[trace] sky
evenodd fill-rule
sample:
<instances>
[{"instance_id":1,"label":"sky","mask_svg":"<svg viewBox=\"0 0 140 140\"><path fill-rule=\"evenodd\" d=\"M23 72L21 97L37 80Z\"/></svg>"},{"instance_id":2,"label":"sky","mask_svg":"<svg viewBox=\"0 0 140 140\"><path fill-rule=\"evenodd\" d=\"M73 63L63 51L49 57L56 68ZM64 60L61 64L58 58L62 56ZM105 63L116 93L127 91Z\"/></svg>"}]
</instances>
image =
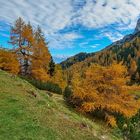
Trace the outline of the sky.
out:
<instances>
[{"instance_id":1,"label":"sky","mask_svg":"<svg viewBox=\"0 0 140 140\"><path fill-rule=\"evenodd\" d=\"M111 44L111 43L120 39L125 35L132 33L140 16L140 0L0 0L0 45L7 48L13 47L9 43L9 32L11 26L18 17L22 17L27 23L29 20L34 27L40 26L45 34L46 40L49 44L48 45L50 51L55 61L59 62L63 60L80 52L95 52L100 50Z\"/></svg>"}]
</instances>

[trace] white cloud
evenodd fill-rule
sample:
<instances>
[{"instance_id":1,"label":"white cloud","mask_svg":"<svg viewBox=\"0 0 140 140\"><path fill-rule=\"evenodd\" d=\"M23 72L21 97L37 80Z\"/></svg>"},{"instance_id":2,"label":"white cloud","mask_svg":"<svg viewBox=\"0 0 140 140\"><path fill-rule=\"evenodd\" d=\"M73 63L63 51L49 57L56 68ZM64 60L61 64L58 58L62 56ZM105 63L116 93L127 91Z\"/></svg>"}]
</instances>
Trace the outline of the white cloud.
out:
<instances>
[{"instance_id":1,"label":"white cloud","mask_svg":"<svg viewBox=\"0 0 140 140\"><path fill-rule=\"evenodd\" d=\"M4 21L8 23L12 23L19 16L23 17L26 21L30 21L34 26L40 25L48 38L50 43L50 47L54 48L73 47L73 41L82 37L74 32L64 34L60 34L59 31L67 27L79 24L89 28L102 28L111 24L117 23L119 26L116 30L125 30L134 28L136 24L136 20L137 20L140 13L140 0L6 0L0 0L0 21ZM112 41L122 37L122 35L118 33L111 33L107 32L105 35Z\"/></svg>"},{"instance_id":2,"label":"white cloud","mask_svg":"<svg viewBox=\"0 0 140 140\"><path fill-rule=\"evenodd\" d=\"M99 44L95 44L90 47L94 49L96 48L101 45Z\"/></svg>"},{"instance_id":3,"label":"white cloud","mask_svg":"<svg viewBox=\"0 0 140 140\"><path fill-rule=\"evenodd\" d=\"M134 28L134 26L136 23L136 21L140 13L140 4L139 0L115 0L117 1L111 0L98 0L95 2L92 1L94 0L87 0L87 2L85 6L83 8L78 11L78 15L81 15L75 20L87 27L92 28L96 28L103 27L110 24L117 23L121 25L119 26L124 26L128 25L128 28Z\"/></svg>"},{"instance_id":4,"label":"white cloud","mask_svg":"<svg viewBox=\"0 0 140 140\"><path fill-rule=\"evenodd\" d=\"M72 56L70 55L64 55L58 54L60 55L53 55L53 58L56 63L59 63L65 60L70 57Z\"/></svg>"},{"instance_id":5,"label":"white cloud","mask_svg":"<svg viewBox=\"0 0 140 140\"><path fill-rule=\"evenodd\" d=\"M100 40L101 40L101 39L106 37L107 38L112 42L114 42L123 38L124 37L124 33L123 35L120 31L112 29L111 29L106 28L108 29L101 29L99 33L97 34L99 35L95 35L93 36L94 40L97 40L95 41Z\"/></svg>"},{"instance_id":6,"label":"white cloud","mask_svg":"<svg viewBox=\"0 0 140 140\"><path fill-rule=\"evenodd\" d=\"M60 55L54 55L55 58L64 59L69 58L67 57L71 57L71 55L64 55L58 54Z\"/></svg>"},{"instance_id":7,"label":"white cloud","mask_svg":"<svg viewBox=\"0 0 140 140\"><path fill-rule=\"evenodd\" d=\"M50 35L48 39L49 41L49 46L52 48L59 49L63 49L67 47L68 48L73 48L74 46L74 40L81 38L83 37L81 35L74 32L71 32L67 33L62 33L64 34L60 33Z\"/></svg>"},{"instance_id":8,"label":"white cloud","mask_svg":"<svg viewBox=\"0 0 140 140\"><path fill-rule=\"evenodd\" d=\"M117 32L108 32L104 33L104 36L108 38L110 41L114 42L123 38L123 35L121 33Z\"/></svg>"},{"instance_id":9,"label":"white cloud","mask_svg":"<svg viewBox=\"0 0 140 140\"><path fill-rule=\"evenodd\" d=\"M72 33L60 34L63 35L64 39L69 40L74 40L80 38L82 38L82 35L80 35L74 32L70 32Z\"/></svg>"},{"instance_id":10,"label":"white cloud","mask_svg":"<svg viewBox=\"0 0 140 140\"><path fill-rule=\"evenodd\" d=\"M24 18L26 21L30 21L35 25L41 25L46 31L46 33L53 33L65 28L66 27L70 25L79 23L87 27L96 28L102 27L107 25L110 24L117 22L121 25L129 24L130 28L134 27L136 21L140 12L140 4L139 0L115 0L117 1L111 0L96 0L96 2L92 0L38 0L10 0L6 1L0 0L0 18L9 22L13 22L16 18L20 16ZM75 11L75 6L79 10Z\"/></svg>"}]
</instances>

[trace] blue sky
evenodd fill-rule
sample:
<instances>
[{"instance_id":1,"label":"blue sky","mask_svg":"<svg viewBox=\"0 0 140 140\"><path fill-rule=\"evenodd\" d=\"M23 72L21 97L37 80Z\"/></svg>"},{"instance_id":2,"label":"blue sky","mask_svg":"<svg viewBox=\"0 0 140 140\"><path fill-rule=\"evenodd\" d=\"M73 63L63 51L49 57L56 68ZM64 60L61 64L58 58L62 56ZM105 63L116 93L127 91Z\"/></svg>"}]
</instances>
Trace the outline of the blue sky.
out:
<instances>
[{"instance_id":1,"label":"blue sky","mask_svg":"<svg viewBox=\"0 0 140 140\"><path fill-rule=\"evenodd\" d=\"M6 1L0 0L0 45L10 48L10 44L6 43L9 41L9 33L10 27L16 19L16 18L21 17L27 22L30 21L36 28L38 24L43 29L46 39L49 43L49 49L53 56L56 62L63 60L70 56L71 56L80 52L94 52L102 49L113 42L120 39L125 35L133 32L140 14L140 0L79 0L17 0L8 0Z\"/></svg>"}]
</instances>

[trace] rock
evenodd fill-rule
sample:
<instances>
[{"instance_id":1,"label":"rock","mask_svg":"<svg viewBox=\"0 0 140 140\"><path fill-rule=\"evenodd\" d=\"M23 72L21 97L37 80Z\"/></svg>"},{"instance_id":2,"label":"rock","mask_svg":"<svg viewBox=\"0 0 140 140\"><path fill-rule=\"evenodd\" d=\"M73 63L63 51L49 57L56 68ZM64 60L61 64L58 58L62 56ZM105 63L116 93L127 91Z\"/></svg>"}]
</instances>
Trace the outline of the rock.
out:
<instances>
[{"instance_id":1,"label":"rock","mask_svg":"<svg viewBox=\"0 0 140 140\"><path fill-rule=\"evenodd\" d=\"M28 93L36 98L37 96L37 94L33 91L29 90L31 91L27 91Z\"/></svg>"},{"instance_id":2,"label":"rock","mask_svg":"<svg viewBox=\"0 0 140 140\"><path fill-rule=\"evenodd\" d=\"M138 19L137 24L135 29L134 34L140 31L140 19Z\"/></svg>"}]
</instances>

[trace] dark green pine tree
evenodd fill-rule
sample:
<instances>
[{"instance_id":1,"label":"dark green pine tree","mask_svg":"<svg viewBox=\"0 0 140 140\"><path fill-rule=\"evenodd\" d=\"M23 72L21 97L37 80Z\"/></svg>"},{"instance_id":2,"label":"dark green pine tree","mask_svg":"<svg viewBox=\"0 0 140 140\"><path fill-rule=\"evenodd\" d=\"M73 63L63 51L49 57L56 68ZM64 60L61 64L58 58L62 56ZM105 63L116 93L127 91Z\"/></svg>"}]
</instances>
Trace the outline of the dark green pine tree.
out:
<instances>
[{"instance_id":1,"label":"dark green pine tree","mask_svg":"<svg viewBox=\"0 0 140 140\"><path fill-rule=\"evenodd\" d=\"M49 68L48 72L50 76L53 76L55 71L55 64L51 55L51 59L49 64Z\"/></svg>"}]
</instances>

